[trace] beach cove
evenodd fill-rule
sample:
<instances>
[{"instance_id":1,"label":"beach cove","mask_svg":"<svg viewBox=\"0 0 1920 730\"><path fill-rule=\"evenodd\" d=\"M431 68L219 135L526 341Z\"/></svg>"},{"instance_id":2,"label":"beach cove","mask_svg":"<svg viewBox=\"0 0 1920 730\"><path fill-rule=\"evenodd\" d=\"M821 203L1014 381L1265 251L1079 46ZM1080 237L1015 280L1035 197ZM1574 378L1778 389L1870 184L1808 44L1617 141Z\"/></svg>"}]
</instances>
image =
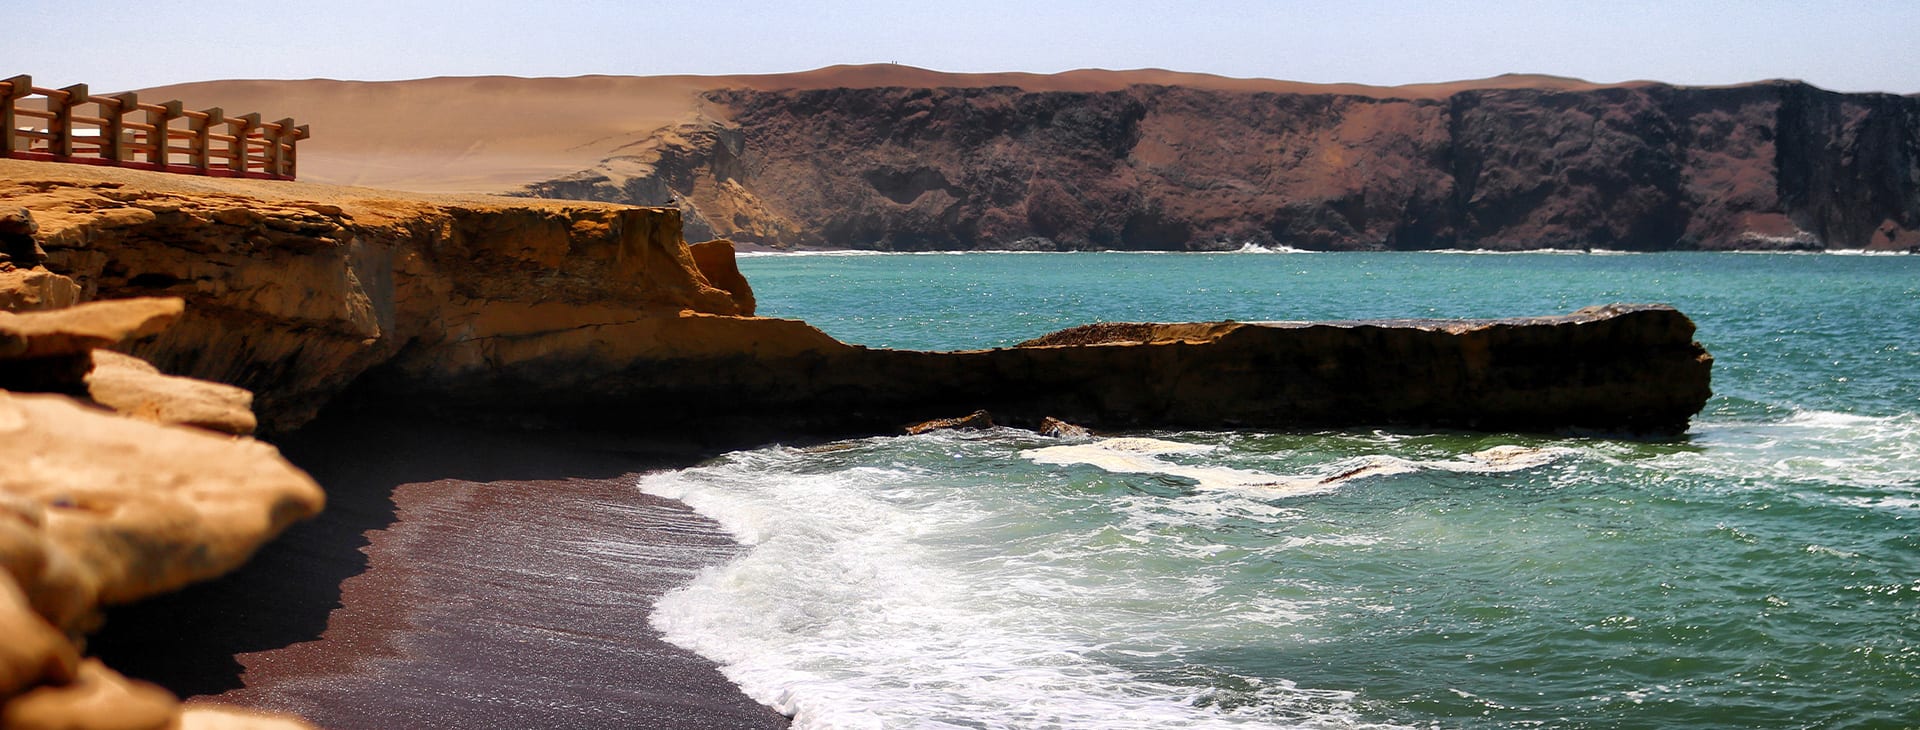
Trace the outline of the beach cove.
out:
<instances>
[{"instance_id":1,"label":"beach cove","mask_svg":"<svg viewBox=\"0 0 1920 730\"><path fill-rule=\"evenodd\" d=\"M178 394L116 399L97 379L55 386L76 387L138 419L243 436L257 428L329 481L337 508L249 578L107 617L119 628L101 636L101 654L187 696L218 694L260 709L314 715L351 726L369 721L353 687L401 688L414 723L454 722L491 704L596 723L643 697L709 697L720 686L694 676L689 685L602 691L582 673L540 667L617 667L650 645L634 617L661 589L726 552L710 525L663 501L604 532L609 545L646 543L679 532L643 528L649 520L688 526L685 540L667 540L663 572L612 594L555 589L621 561L542 569L546 557L607 558L598 548L478 550L521 524L576 525L575 510L619 514L617 495L647 469L689 465L729 449L891 432L914 420L986 405L1017 422L1055 413L1096 429L1135 429L1151 423L1338 427L1373 422L1676 433L1705 400L1709 357L1692 339L1694 325L1670 307L1619 304L1545 317L1107 325L1069 329L1012 347L948 352L880 349L845 344L798 320L744 316L758 305L726 242L686 246L671 210L187 178L152 173L7 162L12 199L24 202L34 253L74 279L38 267L13 269L29 332L118 312L145 318L95 339L61 339L81 348L14 377L54 378L93 361L136 367L92 350L112 342L170 372L247 386L251 393L171 375L158 377ZM447 426L559 433L560 452L492 448L505 462L433 456L444 444L500 437L446 435ZM241 554L319 507L310 481L298 506L265 500L231 553ZM192 526L126 510L148 521L114 529L168 529L168 554L201 555ZM478 655L501 657L503 676L528 678L498 686L474 673ZM191 636L222 653L167 650L152 639ZM374 444L302 436L327 423ZM189 559L171 586L217 571ZM44 509L71 510L86 503L50 490ZM177 393L218 394L212 416ZM147 687L153 713L173 712L165 692ZM522 515L527 498L558 511L538 520ZM159 558L99 551L83 541L71 547L126 561ZM380 458L381 449L413 443L426 451ZM67 620L87 626L90 607L79 604ZM35 595L58 595L59 585L29 584ZM569 500L541 501L544 490L568 491ZM668 708L722 707L694 699ZM127 302L63 303L137 295ZM246 620L209 622L223 611Z\"/></svg>"}]
</instances>

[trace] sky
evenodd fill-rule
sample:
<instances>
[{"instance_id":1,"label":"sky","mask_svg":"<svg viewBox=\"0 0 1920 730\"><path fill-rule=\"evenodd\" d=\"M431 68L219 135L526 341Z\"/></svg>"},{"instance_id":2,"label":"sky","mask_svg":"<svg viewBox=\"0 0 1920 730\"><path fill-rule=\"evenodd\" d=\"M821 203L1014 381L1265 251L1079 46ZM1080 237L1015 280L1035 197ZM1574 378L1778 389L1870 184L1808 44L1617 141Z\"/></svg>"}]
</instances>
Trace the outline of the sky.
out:
<instances>
[{"instance_id":1,"label":"sky","mask_svg":"<svg viewBox=\"0 0 1920 730\"><path fill-rule=\"evenodd\" d=\"M1838 91L1920 92L1920 0L1564 0L1248 0L1220 1L1047 0L752 2L736 0L684 0L674 3L573 0L470 1L351 0L229 4L175 0L0 0L11 30L0 44L0 77L27 72L40 87L85 83L99 93L194 81L240 78L389 80L468 75L544 76L780 73L847 63L896 63L954 72L1159 68L1230 76L1392 85L1480 78L1506 73L1542 73L1605 82L1647 79L1686 85L1713 85L1792 77Z\"/></svg>"}]
</instances>

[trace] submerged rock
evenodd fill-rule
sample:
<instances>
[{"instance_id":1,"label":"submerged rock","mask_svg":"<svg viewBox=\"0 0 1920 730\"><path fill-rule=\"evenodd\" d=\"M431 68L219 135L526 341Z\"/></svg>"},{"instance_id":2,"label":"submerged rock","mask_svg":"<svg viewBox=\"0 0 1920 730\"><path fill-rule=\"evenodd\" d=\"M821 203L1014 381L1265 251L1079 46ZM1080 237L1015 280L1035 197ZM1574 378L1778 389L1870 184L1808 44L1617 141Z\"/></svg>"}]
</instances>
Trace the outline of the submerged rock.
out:
<instances>
[{"instance_id":1,"label":"submerged rock","mask_svg":"<svg viewBox=\"0 0 1920 730\"><path fill-rule=\"evenodd\" d=\"M1049 416L1042 419L1036 431L1042 435L1057 438L1082 439L1091 437L1091 432L1086 428Z\"/></svg>"},{"instance_id":2,"label":"submerged rock","mask_svg":"<svg viewBox=\"0 0 1920 730\"><path fill-rule=\"evenodd\" d=\"M993 428L995 424L987 410L977 410L965 416L930 420L904 427L905 432L910 435L917 435L937 430L975 430Z\"/></svg>"}]
</instances>

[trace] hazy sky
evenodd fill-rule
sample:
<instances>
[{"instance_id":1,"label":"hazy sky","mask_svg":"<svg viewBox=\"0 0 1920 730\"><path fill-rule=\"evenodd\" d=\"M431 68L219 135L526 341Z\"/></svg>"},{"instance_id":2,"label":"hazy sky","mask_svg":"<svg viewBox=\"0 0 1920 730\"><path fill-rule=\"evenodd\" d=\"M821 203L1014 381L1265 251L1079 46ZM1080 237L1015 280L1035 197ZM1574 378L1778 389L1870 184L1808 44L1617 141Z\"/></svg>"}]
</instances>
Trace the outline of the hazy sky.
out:
<instances>
[{"instance_id":1,"label":"hazy sky","mask_svg":"<svg viewBox=\"0 0 1920 730\"><path fill-rule=\"evenodd\" d=\"M166 0L0 0L11 30L0 44L0 75L31 73L42 87L84 82L99 92L211 79L272 78L404 79L446 75L721 74L795 71L842 63L894 62L948 71L1060 71L1078 68L1164 68L1234 76L1385 85L1478 78L1509 72L1548 73L1605 82L1651 79L1683 84L1725 84L1773 78L1798 78L1834 90L1920 93L1920 0L1567 0L1286 0L1221 2L1094 0L869 1L753 3L736 0L683 0L669 3L604 0L526 0L522 2L374 0L221 3Z\"/></svg>"}]
</instances>

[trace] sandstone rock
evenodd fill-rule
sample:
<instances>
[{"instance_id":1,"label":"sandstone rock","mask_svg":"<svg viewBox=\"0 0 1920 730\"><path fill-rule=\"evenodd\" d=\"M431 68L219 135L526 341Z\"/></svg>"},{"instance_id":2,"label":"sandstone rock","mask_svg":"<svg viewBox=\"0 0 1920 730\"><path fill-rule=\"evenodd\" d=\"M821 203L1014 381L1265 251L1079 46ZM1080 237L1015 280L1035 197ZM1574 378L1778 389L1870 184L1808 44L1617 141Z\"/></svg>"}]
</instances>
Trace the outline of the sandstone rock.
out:
<instances>
[{"instance_id":1,"label":"sandstone rock","mask_svg":"<svg viewBox=\"0 0 1920 730\"><path fill-rule=\"evenodd\" d=\"M1177 342L1201 343L1213 341L1239 325L1228 322L1204 323L1148 323L1102 322L1070 328L1019 343L1016 347L1048 347L1105 345L1114 344L1161 344Z\"/></svg>"},{"instance_id":2,"label":"sandstone rock","mask_svg":"<svg viewBox=\"0 0 1920 730\"><path fill-rule=\"evenodd\" d=\"M581 342L543 353L513 353L510 368L455 371L418 365L385 371L366 383L368 398L406 398L458 409L548 414L620 428L646 428L636 414L667 414L674 433L730 432L749 424L782 423L789 433L884 433L959 408L982 407L1008 422L1036 422L1047 415L1095 428L1327 428L1381 426L1548 432L1582 430L1658 436L1680 433L1709 396L1710 357L1693 339L1693 323L1669 307L1637 305L1597 308L1566 316L1510 319L1144 325L1120 338L1097 336L1094 344L1051 344L966 352L921 352L869 349L842 344L801 323L781 320L691 316L610 326L576 333ZM621 356L624 367L590 370L577 353L596 347ZM500 388L502 373L514 373L512 390Z\"/></svg>"},{"instance_id":3,"label":"sandstone rock","mask_svg":"<svg viewBox=\"0 0 1920 730\"><path fill-rule=\"evenodd\" d=\"M9 700L0 709L0 726L10 730L166 730L174 721L178 703L167 691L151 684L127 679L95 660L81 662L73 682L44 685Z\"/></svg>"},{"instance_id":4,"label":"sandstone rock","mask_svg":"<svg viewBox=\"0 0 1920 730\"><path fill-rule=\"evenodd\" d=\"M86 392L85 378L92 366L91 350L154 334L181 314L180 300L147 298L88 304L64 309L24 313L0 312L0 389L81 395Z\"/></svg>"},{"instance_id":5,"label":"sandstone rock","mask_svg":"<svg viewBox=\"0 0 1920 730\"><path fill-rule=\"evenodd\" d=\"M324 201L289 199L316 188L198 180L189 192L170 176L115 169L111 175L139 186L101 189L83 168L8 190L34 210L55 263L91 291L116 297L142 291L178 292L193 303L179 324L130 348L163 370L254 389L266 430L296 426L354 382L364 397L468 412L560 418L627 428L658 422L667 428L882 432L947 413L982 407L1024 424L1051 415L1098 428L1407 426L1538 430L1589 429L1654 434L1678 433L1706 399L1710 359L1691 337L1693 324L1669 308L1632 307L1569 317L1456 322L1108 324L1057 333L1012 349L950 353L875 350L842 344L804 323L736 316L745 304L710 281L680 237L680 220L673 210L487 200L389 199L330 191ZM1101 120L1057 98L1046 107L1079 120L1048 132L1054 145L1125 146ZM872 179L900 199L947 195L956 176L898 169ZM118 206L152 211L154 221L115 227L99 223L101 212ZM246 216L211 213L237 207L259 212Z\"/></svg>"},{"instance_id":6,"label":"sandstone rock","mask_svg":"<svg viewBox=\"0 0 1920 730\"><path fill-rule=\"evenodd\" d=\"M30 212L23 208L0 209L0 266L10 265L20 268L27 268L39 265L46 255L35 239L38 227Z\"/></svg>"},{"instance_id":7,"label":"sandstone rock","mask_svg":"<svg viewBox=\"0 0 1920 730\"><path fill-rule=\"evenodd\" d=\"M688 246L700 274L713 286L728 293L738 308L737 314L744 316L753 316L756 305L754 295L749 283L738 269L733 241L718 239Z\"/></svg>"},{"instance_id":8,"label":"sandstone rock","mask_svg":"<svg viewBox=\"0 0 1920 730\"><path fill-rule=\"evenodd\" d=\"M127 340L157 334L182 315L184 304L180 299L144 297L134 299L94 302L60 310L23 313L0 312L0 358L39 358L83 354L96 348L109 347Z\"/></svg>"},{"instance_id":9,"label":"sandstone rock","mask_svg":"<svg viewBox=\"0 0 1920 730\"><path fill-rule=\"evenodd\" d=\"M931 420L907 426L904 430L908 435L918 435L937 430L973 430L993 428L994 424L990 414L984 410L977 410L965 416Z\"/></svg>"},{"instance_id":10,"label":"sandstone rock","mask_svg":"<svg viewBox=\"0 0 1920 730\"><path fill-rule=\"evenodd\" d=\"M179 717L178 730L312 730L313 726L298 718L288 715L255 711L206 703L189 703L183 707Z\"/></svg>"},{"instance_id":11,"label":"sandstone rock","mask_svg":"<svg viewBox=\"0 0 1920 730\"><path fill-rule=\"evenodd\" d=\"M1041 435L1058 438L1082 439L1091 437L1091 433L1088 429L1049 416L1042 419L1037 430Z\"/></svg>"},{"instance_id":12,"label":"sandstone rock","mask_svg":"<svg viewBox=\"0 0 1920 730\"><path fill-rule=\"evenodd\" d=\"M309 727L290 717L196 707L182 714L175 698L160 688L123 677L95 660L81 660L73 639L97 625L101 606L139 599L232 570L289 523L315 514L324 500L318 486L264 443L114 417L59 396L0 393L0 637L0 728L139 729L280 730ZM97 350L107 373L134 372L137 378L166 379L126 356Z\"/></svg>"},{"instance_id":13,"label":"sandstone rock","mask_svg":"<svg viewBox=\"0 0 1920 730\"><path fill-rule=\"evenodd\" d=\"M14 515L0 524L8 554L0 556L34 609L63 632L77 633L93 626L98 606L128 602L217 576L238 566L258 547L294 521L316 514L325 498L317 485L265 443L126 419L80 405L62 396L0 393L0 491Z\"/></svg>"},{"instance_id":14,"label":"sandstone rock","mask_svg":"<svg viewBox=\"0 0 1920 730\"><path fill-rule=\"evenodd\" d=\"M79 285L70 278L37 267L28 269L17 268L9 270L0 270L0 311L19 312L58 309L70 307L79 302L81 291Z\"/></svg>"},{"instance_id":15,"label":"sandstone rock","mask_svg":"<svg viewBox=\"0 0 1920 730\"><path fill-rule=\"evenodd\" d=\"M258 423L252 409L253 394L241 388L205 381L161 374L153 365L136 357L106 350L94 350L92 354L93 368L86 378L87 391L91 400L130 417L154 422L187 425L233 435L251 435Z\"/></svg>"},{"instance_id":16,"label":"sandstone rock","mask_svg":"<svg viewBox=\"0 0 1920 730\"><path fill-rule=\"evenodd\" d=\"M0 634L8 638L0 644L0 702L32 686L44 683L64 683L72 680L80 662L79 653L66 635L47 622L28 602L13 575L41 573L46 557L28 526L17 524L25 515L6 509L0 512L0 599Z\"/></svg>"}]
</instances>

